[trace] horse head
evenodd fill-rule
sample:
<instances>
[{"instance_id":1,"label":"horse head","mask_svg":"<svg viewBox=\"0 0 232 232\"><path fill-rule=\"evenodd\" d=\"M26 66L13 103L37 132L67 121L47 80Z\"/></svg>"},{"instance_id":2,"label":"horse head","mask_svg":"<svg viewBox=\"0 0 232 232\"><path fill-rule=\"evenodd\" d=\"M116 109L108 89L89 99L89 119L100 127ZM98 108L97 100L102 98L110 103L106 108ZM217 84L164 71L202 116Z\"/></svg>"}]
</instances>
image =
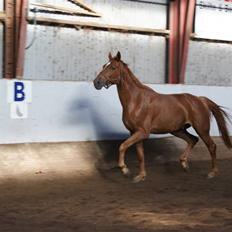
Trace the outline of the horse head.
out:
<instances>
[{"instance_id":1,"label":"horse head","mask_svg":"<svg viewBox=\"0 0 232 232\"><path fill-rule=\"evenodd\" d=\"M102 87L109 88L111 85L120 83L121 69L121 55L119 51L115 57L112 57L111 53L110 52L108 56L109 58L109 62L104 65L101 71L97 76L93 82L96 89L100 90Z\"/></svg>"}]
</instances>

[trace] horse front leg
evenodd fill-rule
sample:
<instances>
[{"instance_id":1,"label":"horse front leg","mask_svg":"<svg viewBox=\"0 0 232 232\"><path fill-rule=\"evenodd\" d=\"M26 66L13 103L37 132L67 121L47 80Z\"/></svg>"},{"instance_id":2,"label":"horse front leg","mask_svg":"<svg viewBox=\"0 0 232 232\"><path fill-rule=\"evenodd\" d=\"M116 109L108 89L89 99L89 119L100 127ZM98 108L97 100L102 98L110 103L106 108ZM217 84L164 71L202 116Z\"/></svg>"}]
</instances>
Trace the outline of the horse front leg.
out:
<instances>
[{"instance_id":1,"label":"horse front leg","mask_svg":"<svg viewBox=\"0 0 232 232\"><path fill-rule=\"evenodd\" d=\"M118 164L121 169L122 173L125 175L129 175L130 172L126 164L125 163L125 154L127 149L134 144L137 143L146 138L150 135L144 132L146 131L142 130L139 130L134 133L126 140L120 145L119 152L119 160Z\"/></svg>"},{"instance_id":2,"label":"horse front leg","mask_svg":"<svg viewBox=\"0 0 232 232\"><path fill-rule=\"evenodd\" d=\"M137 155L139 162L139 164L140 168L139 173L138 175L134 177L133 182L136 183L140 182L141 181L145 180L146 175L145 164L144 154L143 141L141 141L136 144L136 147Z\"/></svg>"}]
</instances>

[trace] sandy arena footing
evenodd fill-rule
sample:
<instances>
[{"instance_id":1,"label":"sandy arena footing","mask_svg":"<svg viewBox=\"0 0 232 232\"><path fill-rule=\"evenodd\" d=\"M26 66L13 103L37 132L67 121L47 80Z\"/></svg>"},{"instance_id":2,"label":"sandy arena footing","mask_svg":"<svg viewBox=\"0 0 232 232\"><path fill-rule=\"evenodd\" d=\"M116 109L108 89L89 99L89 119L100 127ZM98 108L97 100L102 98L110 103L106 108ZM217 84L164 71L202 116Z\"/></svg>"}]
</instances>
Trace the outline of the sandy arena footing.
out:
<instances>
[{"instance_id":1,"label":"sandy arena footing","mask_svg":"<svg viewBox=\"0 0 232 232\"><path fill-rule=\"evenodd\" d=\"M218 146L218 156L219 176L209 180L206 177L210 167L209 153L203 143L199 141L190 158L190 169L187 174L182 170L178 160L185 143L178 139L172 137L145 141L145 148L146 164L148 175L146 181L136 184L132 184L132 178L139 171L134 148L130 149L127 154L127 163L132 172L132 176L127 178L123 177L118 169L110 169L117 162L117 151L121 141L81 142L73 143L21 144L13 145L0 145L0 232L41 232L54 231L70 232L74 231L81 232L99 231L104 232L122 231L127 232L148 231L155 232L162 231L175 232L183 231L232 232L232 153L225 147L220 138L214 138Z\"/></svg>"}]
</instances>

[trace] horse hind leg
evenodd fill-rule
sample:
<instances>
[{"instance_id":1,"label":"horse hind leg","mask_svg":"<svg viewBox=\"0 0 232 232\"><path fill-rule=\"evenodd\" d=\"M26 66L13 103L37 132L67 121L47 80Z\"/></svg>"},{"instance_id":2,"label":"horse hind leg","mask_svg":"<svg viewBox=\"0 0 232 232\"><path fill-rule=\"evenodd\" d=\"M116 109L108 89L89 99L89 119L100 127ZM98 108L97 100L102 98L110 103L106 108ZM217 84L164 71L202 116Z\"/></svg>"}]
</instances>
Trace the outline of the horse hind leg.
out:
<instances>
[{"instance_id":1,"label":"horse hind leg","mask_svg":"<svg viewBox=\"0 0 232 232\"><path fill-rule=\"evenodd\" d=\"M172 133L173 135L186 141L188 145L187 146L183 153L181 154L180 158L180 162L184 170L187 171L189 169L188 160L188 156L190 155L191 151L198 141L199 139L195 136L187 132L186 129L183 129Z\"/></svg>"},{"instance_id":2,"label":"horse hind leg","mask_svg":"<svg viewBox=\"0 0 232 232\"><path fill-rule=\"evenodd\" d=\"M210 135L208 140L207 138L207 146L211 156L211 163L212 167L210 172L208 174L208 178L212 178L216 176L218 173L218 168L216 164L216 145L210 137Z\"/></svg>"},{"instance_id":3,"label":"horse hind leg","mask_svg":"<svg viewBox=\"0 0 232 232\"><path fill-rule=\"evenodd\" d=\"M196 130L199 135L206 145L211 156L211 170L208 174L208 178L212 178L216 176L218 173L218 168L216 162L216 145L212 139L209 134L209 131Z\"/></svg>"}]
</instances>

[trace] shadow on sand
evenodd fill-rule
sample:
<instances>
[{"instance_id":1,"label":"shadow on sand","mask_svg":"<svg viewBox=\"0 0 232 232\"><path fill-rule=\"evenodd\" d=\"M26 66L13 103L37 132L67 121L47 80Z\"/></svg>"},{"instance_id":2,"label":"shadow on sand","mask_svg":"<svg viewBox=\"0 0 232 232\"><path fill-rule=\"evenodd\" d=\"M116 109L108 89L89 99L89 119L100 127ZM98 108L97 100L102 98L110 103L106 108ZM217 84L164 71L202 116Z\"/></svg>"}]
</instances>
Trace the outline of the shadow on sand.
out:
<instances>
[{"instance_id":1,"label":"shadow on sand","mask_svg":"<svg viewBox=\"0 0 232 232\"><path fill-rule=\"evenodd\" d=\"M129 132L117 133L119 132L114 132L114 128L113 123L108 120L101 115L97 109L93 102L88 99L84 98L79 99L73 101L69 108L70 109L68 121L74 126L80 124L87 128L91 125L94 135L98 138L103 139L100 141L95 141L97 151L100 157L96 164L97 169L104 175L104 170L108 173L111 169L115 172L121 172L114 167L117 167L118 155L118 149L123 140L129 136ZM178 160L178 158L185 146L185 142L177 142L171 138L167 138L147 139L144 144L145 151L146 165L155 165L155 163L167 163L171 160ZM126 161L129 166L133 168L137 167L138 163L134 146L128 149L126 156ZM110 106L107 105L107 102L102 102L103 106L105 104L110 110ZM122 125L121 118L117 118L116 120L119 120Z\"/></svg>"}]
</instances>

